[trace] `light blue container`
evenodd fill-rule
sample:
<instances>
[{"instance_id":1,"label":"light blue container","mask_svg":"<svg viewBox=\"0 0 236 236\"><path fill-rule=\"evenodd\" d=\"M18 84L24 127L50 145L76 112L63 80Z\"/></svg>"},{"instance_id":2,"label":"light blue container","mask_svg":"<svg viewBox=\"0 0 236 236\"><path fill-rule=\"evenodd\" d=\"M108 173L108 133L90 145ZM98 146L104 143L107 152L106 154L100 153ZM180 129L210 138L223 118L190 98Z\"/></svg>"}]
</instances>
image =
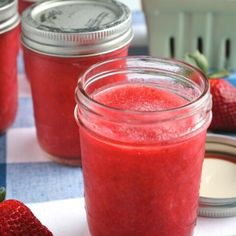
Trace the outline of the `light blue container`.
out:
<instances>
[{"instance_id":1,"label":"light blue container","mask_svg":"<svg viewBox=\"0 0 236 236\"><path fill-rule=\"evenodd\" d=\"M209 61L210 68L220 69L224 67L236 70L236 1L232 0L177 0L142 0L142 4L145 15L148 28L149 42L149 48L151 56L174 57L182 60L186 52L192 52L197 49L206 55L206 56Z\"/></svg>"}]
</instances>

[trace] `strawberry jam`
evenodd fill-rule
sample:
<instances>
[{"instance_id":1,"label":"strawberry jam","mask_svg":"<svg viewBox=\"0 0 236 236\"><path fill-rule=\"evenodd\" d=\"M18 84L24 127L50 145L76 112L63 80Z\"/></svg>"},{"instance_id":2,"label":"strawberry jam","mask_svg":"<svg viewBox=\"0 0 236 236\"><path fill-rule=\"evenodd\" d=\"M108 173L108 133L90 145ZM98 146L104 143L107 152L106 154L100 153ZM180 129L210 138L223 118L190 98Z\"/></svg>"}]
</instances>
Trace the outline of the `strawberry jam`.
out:
<instances>
[{"instance_id":1,"label":"strawberry jam","mask_svg":"<svg viewBox=\"0 0 236 236\"><path fill-rule=\"evenodd\" d=\"M81 0L69 1L57 0L38 3L25 11L22 18L22 26L24 50L24 56L26 73L31 85L34 109L35 120L38 140L42 148L51 155L52 159L64 164L75 165L80 165L80 150L79 133L73 117L73 112L75 103L74 98L74 91L78 79L87 68L95 63L110 59L127 55L128 45L132 38L131 21L131 15L126 6L115 1L92 1L86 2Z\"/></svg>"},{"instance_id":2,"label":"strawberry jam","mask_svg":"<svg viewBox=\"0 0 236 236\"><path fill-rule=\"evenodd\" d=\"M92 236L108 236L112 235L121 236L192 236L196 221L198 204L200 179L205 145L206 130L211 119L211 101L207 79L197 70L198 79L191 82L191 75L195 69L179 62L159 59L142 58L121 59L106 62L88 70L79 82L76 94L78 104L75 110L75 115L80 128L82 159L85 188L85 195L87 218L90 231ZM120 68L116 68L116 63L121 60L125 61Z\"/></svg>"},{"instance_id":3,"label":"strawberry jam","mask_svg":"<svg viewBox=\"0 0 236 236\"><path fill-rule=\"evenodd\" d=\"M19 17L17 11L17 1L10 0L12 1L4 1L0 2L0 65L0 133L4 132L11 125L15 118L17 109L17 57L19 45Z\"/></svg>"}]
</instances>

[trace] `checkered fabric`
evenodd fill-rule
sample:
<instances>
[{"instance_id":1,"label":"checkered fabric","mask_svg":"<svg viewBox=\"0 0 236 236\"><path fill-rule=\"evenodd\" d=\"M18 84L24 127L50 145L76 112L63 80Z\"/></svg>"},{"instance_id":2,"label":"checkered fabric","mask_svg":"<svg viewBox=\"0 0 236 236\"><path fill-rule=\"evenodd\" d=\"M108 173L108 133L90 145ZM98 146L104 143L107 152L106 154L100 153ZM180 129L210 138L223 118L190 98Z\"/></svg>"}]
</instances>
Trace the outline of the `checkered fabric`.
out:
<instances>
[{"instance_id":1,"label":"checkered fabric","mask_svg":"<svg viewBox=\"0 0 236 236\"><path fill-rule=\"evenodd\" d=\"M49 201L53 200L79 197L83 197L83 181L81 168L70 167L57 164L48 159L46 153L40 148L36 138L36 134L34 125L33 110L29 84L23 73L22 58L22 53L19 54L19 96L18 113L14 124L7 132L7 133L0 136L0 186L5 186L7 189L7 198L16 198L27 203Z\"/></svg>"}]
</instances>

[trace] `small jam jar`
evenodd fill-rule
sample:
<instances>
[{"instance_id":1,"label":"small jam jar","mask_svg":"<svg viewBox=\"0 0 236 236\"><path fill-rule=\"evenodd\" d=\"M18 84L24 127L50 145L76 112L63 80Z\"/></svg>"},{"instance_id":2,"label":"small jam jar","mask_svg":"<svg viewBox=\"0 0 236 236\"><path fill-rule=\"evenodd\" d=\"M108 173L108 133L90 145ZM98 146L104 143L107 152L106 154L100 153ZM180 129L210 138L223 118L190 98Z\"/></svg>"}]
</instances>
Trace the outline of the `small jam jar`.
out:
<instances>
[{"instance_id":1,"label":"small jam jar","mask_svg":"<svg viewBox=\"0 0 236 236\"><path fill-rule=\"evenodd\" d=\"M79 133L73 117L73 112L75 103L74 96L74 90L77 84L77 80L85 70L93 64L109 59L126 56L128 52L128 46L133 36L131 17L131 12L125 5L113 0L103 0L99 1L93 0L86 1L82 0L51 0L35 4L26 10L22 16L22 38L25 68L26 74L30 82L31 86L35 120L38 140L41 146L49 155L54 160L60 163L70 165L81 165L80 152Z\"/></svg>"},{"instance_id":2,"label":"small jam jar","mask_svg":"<svg viewBox=\"0 0 236 236\"><path fill-rule=\"evenodd\" d=\"M92 236L192 236L197 216L201 172L205 149L206 132L211 120L211 108L212 104L208 80L202 72L191 66L176 60L147 57L128 57L110 60L94 65L81 76L76 91L77 105L75 111L75 117L78 122L80 133L86 209L88 225ZM119 61L120 67L115 66Z\"/></svg>"},{"instance_id":3,"label":"small jam jar","mask_svg":"<svg viewBox=\"0 0 236 236\"><path fill-rule=\"evenodd\" d=\"M18 10L20 14L22 14L24 10L33 4L37 2L37 0L19 0Z\"/></svg>"},{"instance_id":4,"label":"small jam jar","mask_svg":"<svg viewBox=\"0 0 236 236\"><path fill-rule=\"evenodd\" d=\"M17 0L4 0L0 2L0 133L3 133L13 122L15 118L17 109L17 57L19 46L19 16L17 10Z\"/></svg>"}]
</instances>

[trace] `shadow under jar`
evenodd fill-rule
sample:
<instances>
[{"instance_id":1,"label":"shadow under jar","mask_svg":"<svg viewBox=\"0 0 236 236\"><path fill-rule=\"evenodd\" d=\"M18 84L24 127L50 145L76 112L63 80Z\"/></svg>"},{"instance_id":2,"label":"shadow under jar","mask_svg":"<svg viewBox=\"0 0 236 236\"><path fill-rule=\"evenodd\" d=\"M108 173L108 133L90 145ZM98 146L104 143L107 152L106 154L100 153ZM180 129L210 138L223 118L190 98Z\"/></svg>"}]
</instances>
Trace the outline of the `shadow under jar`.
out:
<instances>
[{"instance_id":1,"label":"shadow under jar","mask_svg":"<svg viewBox=\"0 0 236 236\"><path fill-rule=\"evenodd\" d=\"M118 2L109 0L103 0L99 1L91 0L86 1L80 0L53 0L39 3L29 8L23 13L22 20L22 37L24 58L26 74L30 82L32 92L35 120L38 140L42 148L50 155L52 159L63 164L74 165L81 165L80 152L79 132L73 117L73 112L75 103L74 98L74 89L76 86L78 77L91 65L108 59L124 56L128 54L128 46L133 36L131 25L131 12L126 6Z\"/></svg>"},{"instance_id":2,"label":"shadow under jar","mask_svg":"<svg viewBox=\"0 0 236 236\"><path fill-rule=\"evenodd\" d=\"M15 118L17 110L17 56L19 48L19 16L17 10L17 0L5 0L0 2L0 134L7 130L7 129L13 122Z\"/></svg>"},{"instance_id":3,"label":"shadow under jar","mask_svg":"<svg viewBox=\"0 0 236 236\"><path fill-rule=\"evenodd\" d=\"M115 59L94 65L80 78L76 91L77 105L75 109L75 117L79 125L81 140L81 147L85 192L86 211L90 231L92 236L132 236L192 236L197 216L200 180L205 148L206 131L211 119L211 97L207 79L198 69L178 61L145 57ZM116 63L121 65L118 69Z\"/></svg>"}]
</instances>

